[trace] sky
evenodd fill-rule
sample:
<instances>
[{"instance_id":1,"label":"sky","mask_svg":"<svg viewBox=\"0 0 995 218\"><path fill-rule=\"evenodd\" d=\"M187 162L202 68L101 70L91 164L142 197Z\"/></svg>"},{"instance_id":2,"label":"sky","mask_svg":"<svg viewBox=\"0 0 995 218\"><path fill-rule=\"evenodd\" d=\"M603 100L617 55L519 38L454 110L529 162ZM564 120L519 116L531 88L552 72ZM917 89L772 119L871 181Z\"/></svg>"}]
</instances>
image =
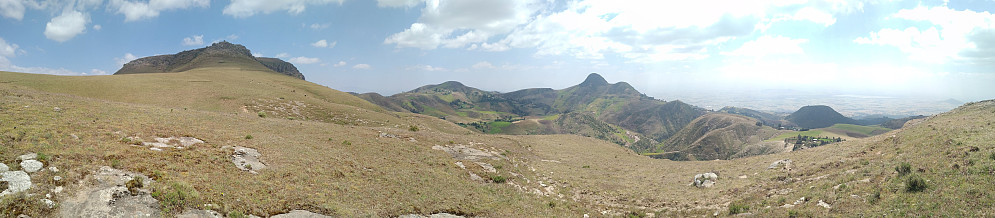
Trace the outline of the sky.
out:
<instances>
[{"instance_id":1,"label":"sky","mask_svg":"<svg viewBox=\"0 0 995 218\"><path fill-rule=\"evenodd\" d=\"M137 58L204 47L221 40L246 45L256 56L281 58L295 64L308 80L341 91L393 94L428 84L456 81L485 90L507 92L525 88L542 87L560 89L581 83L589 73L598 73L611 82L625 81L652 97L668 100L694 93L762 92L776 90L815 92L844 95L924 97L973 101L995 98L995 0L942 1L908 1L792 0L778 1L724 0L669 1L585 0L566 1L554 0L285 0L281 1L251 0L212 1L206 0L0 0L0 71L68 75L106 75L115 73L124 63Z\"/></svg>"}]
</instances>

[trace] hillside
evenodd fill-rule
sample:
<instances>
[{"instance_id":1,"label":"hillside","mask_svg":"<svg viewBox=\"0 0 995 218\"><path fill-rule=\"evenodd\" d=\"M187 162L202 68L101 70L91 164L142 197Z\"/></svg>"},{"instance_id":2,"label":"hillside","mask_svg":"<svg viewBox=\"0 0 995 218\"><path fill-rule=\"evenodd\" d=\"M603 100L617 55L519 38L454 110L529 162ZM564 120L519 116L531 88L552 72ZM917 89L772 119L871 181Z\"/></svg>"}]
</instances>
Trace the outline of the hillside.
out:
<instances>
[{"instance_id":1,"label":"hillside","mask_svg":"<svg viewBox=\"0 0 995 218\"><path fill-rule=\"evenodd\" d=\"M443 118L452 122L474 127L483 132L509 134L538 134L591 132L590 130L574 129L585 125L557 126L563 122L540 124L538 119L527 119L523 117L538 117L557 116L577 112L590 113L596 121L616 126L620 129L630 130L632 134L644 135L653 141L663 141L705 112L701 109L676 100L668 102L653 99L639 92L626 82L620 82L611 84L598 74L590 74L584 81L577 85L560 90L545 88L537 88L525 89L507 93L489 92L466 86L458 82L451 81L440 84L423 86L411 91L384 97L374 93L356 94L356 96L379 105L386 109L401 112L410 112ZM620 134L621 130L584 134L590 136L596 135L607 136ZM493 126L508 127L509 131L490 131ZM625 144L617 138L607 137L598 137L621 144ZM506 124L509 120L520 119L533 121ZM653 146L645 145L640 148L649 149ZM578 116L559 116L568 118ZM498 122L494 126L491 122Z\"/></svg>"},{"instance_id":2,"label":"hillside","mask_svg":"<svg viewBox=\"0 0 995 218\"><path fill-rule=\"evenodd\" d=\"M178 73L71 77L0 72L0 150L0 161L20 173L19 154L36 153L46 169L30 174L32 186L21 194L0 196L0 216L29 215L33 217L69 216L79 204L73 196L91 194L102 166L111 167L146 177L148 183L135 193L156 200L149 206L155 214L170 215L193 209L207 209L230 215L270 216L298 209L329 215L348 217L365 216L394 217L404 214L448 213L467 216L512 217L627 216L705 216L750 213L761 217L800 216L832 217L859 214L887 214L899 216L987 216L995 213L989 206L995 199L982 193L992 189L990 169L994 167L991 125L995 118L995 101L970 103L947 113L909 122L904 128L886 134L785 153L712 161L675 161L651 159L616 144L573 135L488 135L475 133L436 118L407 113L392 113L347 94L300 80L263 71L246 72L236 68L202 68ZM242 170L232 163L233 145L256 149L267 167ZM172 136L197 138L205 142L182 149L166 148L156 151L141 143ZM718 174L715 184L707 189L688 185L695 175L708 172ZM130 203L133 198L117 195L115 204L93 203L112 206ZM338 110L332 118L306 115ZM728 115L714 121L751 119ZM50 199L60 206L50 209L41 200ZM791 160L791 165L770 165L780 160Z\"/></svg>"},{"instance_id":3,"label":"hillside","mask_svg":"<svg viewBox=\"0 0 995 218\"><path fill-rule=\"evenodd\" d=\"M902 128L905 124L906 123L911 120L918 119L926 118L926 116L920 115L918 116L912 116L904 118L890 120L881 124L879 124L883 127L893 129L897 129Z\"/></svg>"},{"instance_id":4,"label":"hillside","mask_svg":"<svg viewBox=\"0 0 995 218\"><path fill-rule=\"evenodd\" d=\"M297 69L293 64L284 61L276 58L257 58L253 56L250 50L241 45L222 41L203 48L184 51L176 54L145 57L133 60L124 65L114 75L128 74L182 72L198 68L209 67L237 67L248 70L263 70L268 69L274 72L304 80L304 76Z\"/></svg>"},{"instance_id":5,"label":"hillside","mask_svg":"<svg viewBox=\"0 0 995 218\"><path fill-rule=\"evenodd\" d=\"M858 124L855 120L844 116L828 106L822 105L814 105L810 106L805 106L784 118L801 128L811 129L827 127L837 124Z\"/></svg>"},{"instance_id":6,"label":"hillside","mask_svg":"<svg viewBox=\"0 0 995 218\"><path fill-rule=\"evenodd\" d=\"M776 130L768 126L755 125L760 121L745 116L720 113L709 113L694 120L680 131L663 143L663 152L678 152L680 155L669 155L668 157L675 158L679 160L703 160L726 159L783 152L787 151L782 143L760 143L780 133Z\"/></svg>"},{"instance_id":7,"label":"hillside","mask_svg":"<svg viewBox=\"0 0 995 218\"><path fill-rule=\"evenodd\" d=\"M784 117L770 113L755 110L747 108L735 107L730 107L726 106L717 111L718 112L740 115L750 117L762 121L764 125L775 127L779 125L784 125L783 121Z\"/></svg>"}]
</instances>

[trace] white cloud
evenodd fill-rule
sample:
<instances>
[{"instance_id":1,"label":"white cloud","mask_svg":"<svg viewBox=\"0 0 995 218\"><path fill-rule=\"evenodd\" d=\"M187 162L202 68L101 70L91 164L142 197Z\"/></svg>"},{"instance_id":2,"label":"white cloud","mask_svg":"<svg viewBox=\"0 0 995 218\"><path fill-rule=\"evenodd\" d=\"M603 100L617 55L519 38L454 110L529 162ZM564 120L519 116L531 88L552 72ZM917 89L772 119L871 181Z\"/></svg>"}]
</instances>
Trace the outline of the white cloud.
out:
<instances>
[{"instance_id":1,"label":"white cloud","mask_svg":"<svg viewBox=\"0 0 995 218\"><path fill-rule=\"evenodd\" d=\"M12 64L6 57L0 55L0 71L20 72L25 73L45 74L62 75L83 75L86 73L81 73L69 70L62 68L57 69L41 67L23 67Z\"/></svg>"},{"instance_id":2,"label":"white cloud","mask_svg":"<svg viewBox=\"0 0 995 218\"><path fill-rule=\"evenodd\" d=\"M93 28L95 30L101 30L102 28L102 26L98 24L99 25L93 25L92 29Z\"/></svg>"},{"instance_id":3,"label":"white cloud","mask_svg":"<svg viewBox=\"0 0 995 218\"><path fill-rule=\"evenodd\" d=\"M319 63L321 59L317 58L313 58L300 56L301 57L294 57L289 60L289 62L296 64L310 64Z\"/></svg>"},{"instance_id":4,"label":"white cloud","mask_svg":"<svg viewBox=\"0 0 995 218\"><path fill-rule=\"evenodd\" d=\"M210 1L208 0L151 0L147 2L136 1L138 2L123 0L110 0L109 6L117 9L116 13L125 15L125 22L137 21L139 20L157 17L161 11L192 8L193 7L209 7Z\"/></svg>"},{"instance_id":5,"label":"white cloud","mask_svg":"<svg viewBox=\"0 0 995 218\"><path fill-rule=\"evenodd\" d=\"M807 39L796 39L780 36L774 36L764 35L755 40L744 43L740 48L730 52L723 52L724 55L742 56L761 57L773 55L800 55L805 53L799 45L808 41Z\"/></svg>"},{"instance_id":6,"label":"white cloud","mask_svg":"<svg viewBox=\"0 0 995 218\"><path fill-rule=\"evenodd\" d=\"M253 53L253 56L256 57L264 57L262 53Z\"/></svg>"},{"instance_id":7,"label":"white cloud","mask_svg":"<svg viewBox=\"0 0 995 218\"><path fill-rule=\"evenodd\" d=\"M354 69L370 69L371 67L370 65L366 64L357 64L352 67Z\"/></svg>"},{"instance_id":8,"label":"white cloud","mask_svg":"<svg viewBox=\"0 0 995 218\"><path fill-rule=\"evenodd\" d=\"M344 61L340 61L332 66L337 67L339 67L347 65L348 64Z\"/></svg>"},{"instance_id":9,"label":"white cloud","mask_svg":"<svg viewBox=\"0 0 995 218\"><path fill-rule=\"evenodd\" d=\"M413 71L447 71L448 69L440 67L434 67L430 65L417 65L413 66L406 68L406 70Z\"/></svg>"},{"instance_id":10,"label":"white cloud","mask_svg":"<svg viewBox=\"0 0 995 218\"><path fill-rule=\"evenodd\" d=\"M137 59L137 57L130 53L126 53L123 57L115 58L114 57L115 62L119 65L123 65L133 60Z\"/></svg>"},{"instance_id":11,"label":"white cloud","mask_svg":"<svg viewBox=\"0 0 995 218\"><path fill-rule=\"evenodd\" d=\"M324 24L314 23L310 25L307 26L311 29L316 30L318 30L325 29L331 26L327 23Z\"/></svg>"},{"instance_id":12,"label":"white cloud","mask_svg":"<svg viewBox=\"0 0 995 218\"><path fill-rule=\"evenodd\" d=\"M393 34L385 39L384 44L395 44L399 47L412 47L424 49L434 49L440 46L448 48L461 48L472 44L485 42L492 37L497 35L506 34L516 27L529 21L533 13L541 9L537 1L526 0L511 3L501 0L478 0L476 1L432 1L427 3L418 22L411 24L409 28L401 32ZM402 6L416 3L393 1L381 1L377 4L383 6Z\"/></svg>"},{"instance_id":13,"label":"white cloud","mask_svg":"<svg viewBox=\"0 0 995 218\"><path fill-rule=\"evenodd\" d=\"M793 19L798 20L804 20L813 22L818 24L822 24L827 27L836 23L836 19L833 15L823 11L816 9L812 7L805 7L797 12L793 15Z\"/></svg>"},{"instance_id":14,"label":"white cloud","mask_svg":"<svg viewBox=\"0 0 995 218\"><path fill-rule=\"evenodd\" d=\"M11 18L19 21L22 20L25 12L25 7L22 0L0 0L0 14L4 17Z\"/></svg>"},{"instance_id":15,"label":"white cloud","mask_svg":"<svg viewBox=\"0 0 995 218\"><path fill-rule=\"evenodd\" d=\"M975 51L986 51L995 50L995 44L990 43L992 37L983 37L995 30L995 15L988 12L975 12L971 10L956 10L945 7L928 7L920 6L913 9L902 9L889 17L893 18L933 24L923 28L911 25L904 29L884 28L876 32L872 32L866 37L859 37L854 39L854 43L877 45L892 46L907 54L910 59L938 64L964 60L971 62L988 62L995 63L995 54L984 52L980 53Z\"/></svg>"},{"instance_id":16,"label":"white cloud","mask_svg":"<svg viewBox=\"0 0 995 218\"><path fill-rule=\"evenodd\" d=\"M486 61L482 61L470 66L474 69L492 69L496 67L490 63Z\"/></svg>"},{"instance_id":17,"label":"white cloud","mask_svg":"<svg viewBox=\"0 0 995 218\"><path fill-rule=\"evenodd\" d=\"M203 35L196 35L189 37L185 37L182 42L182 45L187 46L196 46L203 45L204 43L203 39Z\"/></svg>"},{"instance_id":18,"label":"white cloud","mask_svg":"<svg viewBox=\"0 0 995 218\"><path fill-rule=\"evenodd\" d=\"M232 16L238 18L242 18L252 16L258 13L267 14L277 11L286 11L289 13L294 15L302 13L310 5L322 5L332 3L342 4L343 0L260 0L232 0L231 3L224 8L223 14Z\"/></svg>"},{"instance_id":19,"label":"white cloud","mask_svg":"<svg viewBox=\"0 0 995 218\"><path fill-rule=\"evenodd\" d=\"M416 6L422 2L424 1L420 0L377 0L377 3L378 7L412 7Z\"/></svg>"},{"instance_id":20,"label":"white cloud","mask_svg":"<svg viewBox=\"0 0 995 218\"><path fill-rule=\"evenodd\" d=\"M84 33L86 29L86 24L90 22L89 17L78 11L66 11L59 16L52 18L52 20L46 24L46 28L43 34L48 38L60 42L64 42L69 40L80 34Z\"/></svg>"},{"instance_id":21,"label":"white cloud","mask_svg":"<svg viewBox=\"0 0 995 218\"><path fill-rule=\"evenodd\" d=\"M2 38L0 38L0 57L13 57L17 55L19 53L23 53L24 51L19 49L19 45L11 43L9 44Z\"/></svg>"},{"instance_id":22,"label":"white cloud","mask_svg":"<svg viewBox=\"0 0 995 218\"><path fill-rule=\"evenodd\" d=\"M287 53L280 53L275 56L277 58L287 58L291 56Z\"/></svg>"},{"instance_id":23,"label":"white cloud","mask_svg":"<svg viewBox=\"0 0 995 218\"><path fill-rule=\"evenodd\" d=\"M322 39L323 40L320 40L311 44L311 46L319 48L334 48L337 43L337 41L334 41L330 43L329 44L326 40Z\"/></svg>"},{"instance_id":24,"label":"white cloud","mask_svg":"<svg viewBox=\"0 0 995 218\"><path fill-rule=\"evenodd\" d=\"M96 69L91 69L90 73L88 74L84 73L84 75L108 75L108 72L102 70Z\"/></svg>"}]
</instances>

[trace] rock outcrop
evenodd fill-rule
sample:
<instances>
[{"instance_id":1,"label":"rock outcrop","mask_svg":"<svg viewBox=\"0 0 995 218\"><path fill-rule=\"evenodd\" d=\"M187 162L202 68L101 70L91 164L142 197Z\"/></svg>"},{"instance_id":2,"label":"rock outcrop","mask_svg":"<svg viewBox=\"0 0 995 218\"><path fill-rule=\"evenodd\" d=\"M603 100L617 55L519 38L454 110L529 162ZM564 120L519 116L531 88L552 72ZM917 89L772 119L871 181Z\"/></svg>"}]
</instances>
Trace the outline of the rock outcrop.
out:
<instances>
[{"instance_id":1,"label":"rock outcrop","mask_svg":"<svg viewBox=\"0 0 995 218\"><path fill-rule=\"evenodd\" d=\"M224 64L235 64L241 67L268 69L281 74L304 80L304 76L297 69L293 64L274 58L258 58L254 57L249 49L242 45L222 41L215 43L210 46L204 48L189 50L169 55L160 55L141 58L129 62L122 66L115 74L165 73L170 72L180 72L201 67L216 66L220 66Z\"/></svg>"}]
</instances>

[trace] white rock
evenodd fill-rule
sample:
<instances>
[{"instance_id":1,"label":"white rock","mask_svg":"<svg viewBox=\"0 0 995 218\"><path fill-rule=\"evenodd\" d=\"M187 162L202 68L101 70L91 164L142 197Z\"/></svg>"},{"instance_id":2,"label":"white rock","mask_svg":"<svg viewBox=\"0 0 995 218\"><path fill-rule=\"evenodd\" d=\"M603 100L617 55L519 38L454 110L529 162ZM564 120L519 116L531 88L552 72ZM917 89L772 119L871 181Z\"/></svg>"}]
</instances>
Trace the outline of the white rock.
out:
<instances>
[{"instance_id":1,"label":"white rock","mask_svg":"<svg viewBox=\"0 0 995 218\"><path fill-rule=\"evenodd\" d=\"M14 194L23 191L27 190L31 187L31 183L30 176L26 172L22 171L9 171L7 172L0 173L0 181L4 181L8 183L8 187L0 194L2 196L9 194Z\"/></svg>"},{"instance_id":2,"label":"white rock","mask_svg":"<svg viewBox=\"0 0 995 218\"><path fill-rule=\"evenodd\" d=\"M0 173L6 172L9 171L9 167L6 164L0 163Z\"/></svg>"},{"instance_id":3,"label":"white rock","mask_svg":"<svg viewBox=\"0 0 995 218\"><path fill-rule=\"evenodd\" d=\"M319 214L304 210L293 210L285 214L280 214L272 216L271 218L330 218L330 216Z\"/></svg>"},{"instance_id":4,"label":"white rock","mask_svg":"<svg viewBox=\"0 0 995 218\"><path fill-rule=\"evenodd\" d=\"M53 107L53 111L57 112L61 112L63 110L59 107Z\"/></svg>"},{"instance_id":5,"label":"white rock","mask_svg":"<svg viewBox=\"0 0 995 218\"><path fill-rule=\"evenodd\" d=\"M60 176L54 176L53 179L55 181L59 181L63 178Z\"/></svg>"},{"instance_id":6,"label":"white rock","mask_svg":"<svg viewBox=\"0 0 995 218\"><path fill-rule=\"evenodd\" d=\"M55 206L55 202L51 201L53 200L47 199L41 199L42 202L48 206L48 208L53 208Z\"/></svg>"},{"instance_id":7,"label":"white rock","mask_svg":"<svg viewBox=\"0 0 995 218\"><path fill-rule=\"evenodd\" d=\"M487 163L481 162L474 162L478 165L481 166L484 170L488 172L495 173L497 172L496 168L495 168L491 165Z\"/></svg>"},{"instance_id":8,"label":"white rock","mask_svg":"<svg viewBox=\"0 0 995 218\"><path fill-rule=\"evenodd\" d=\"M27 153L29 154L25 154L18 157L18 159L22 161L27 160L33 160L37 158L37 154L35 153Z\"/></svg>"},{"instance_id":9,"label":"white rock","mask_svg":"<svg viewBox=\"0 0 995 218\"><path fill-rule=\"evenodd\" d=\"M53 192L56 193L60 193L65 189L62 186L58 186L54 188Z\"/></svg>"},{"instance_id":10,"label":"white rock","mask_svg":"<svg viewBox=\"0 0 995 218\"><path fill-rule=\"evenodd\" d=\"M53 172L54 173L55 173L59 172L58 168L54 166L50 166L52 167L49 167L49 170Z\"/></svg>"},{"instance_id":11,"label":"white rock","mask_svg":"<svg viewBox=\"0 0 995 218\"><path fill-rule=\"evenodd\" d=\"M466 167L462 162L458 161L454 163L456 164L454 165L456 165L463 169L466 169Z\"/></svg>"},{"instance_id":12,"label":"white rock","mask_svg":"<svg viewBox=\"0 0 995 218\"><path fill-rule=\"evenodd\" d=\"M830 209L831 207L832 206L822 200L819 200L818 204L817 205L825 208Z\"/></svg>"},{"instance_id":13,"label":"white rock","mask_svg":"<svg viewBox=\"0 0 995 218\"><path fill-rule=\"evenodd\" d=\"M20 163L20 164L23 170L29 173L37 172L43 168L43 163L36 160L25 160Z\"/></svg>"}]
</instances>

